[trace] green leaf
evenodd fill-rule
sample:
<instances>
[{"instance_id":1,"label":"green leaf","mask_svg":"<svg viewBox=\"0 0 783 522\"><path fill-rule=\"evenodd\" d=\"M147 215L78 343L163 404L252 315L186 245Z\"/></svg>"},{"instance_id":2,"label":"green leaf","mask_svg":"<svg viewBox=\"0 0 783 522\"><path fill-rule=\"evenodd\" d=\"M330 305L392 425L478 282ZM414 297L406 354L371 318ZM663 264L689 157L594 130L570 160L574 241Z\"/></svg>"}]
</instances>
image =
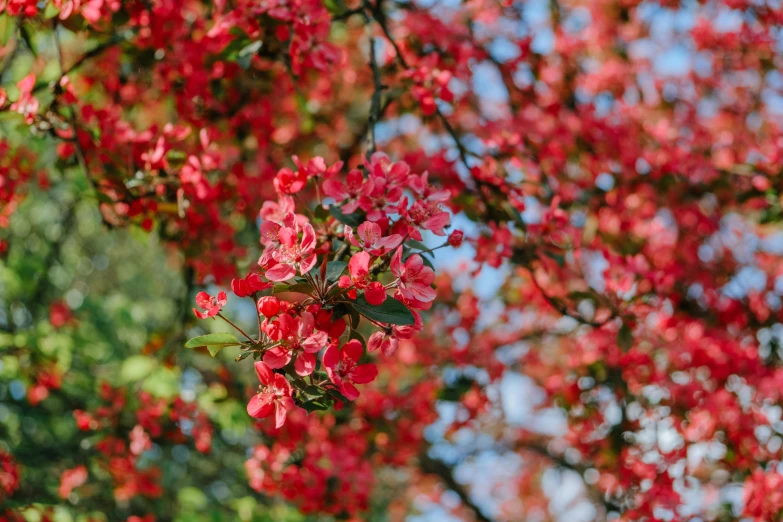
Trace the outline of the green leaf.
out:
<instances>
[{"instance_id":1,"label":"green leaf","mask_svg":"<svg viewBox=\"0 0 783 522\"><path fill-rule=\"evenodd\" d=\"M54 4L55 3L50 2L49 4L48 2L44 11L44 19L49 20L59 15L60 11Z\"/></svg>"},{"instance_id":2,"label":"green leaf","mask_svg":"<svg viewBox=\"0 0 783 522\"><path fill-rule=\"evenodd\" d=\"M359 313L358 313L356 309L352 308L350 311L350 325L352 329L354 329L358 328L360 321L361 318Z\"/></svg>"},{"instance_id":3,"label":"green leaf","mask_svg":"<svg viewBox=\"0 0 783 522\"><path fill-rule=\"evenodd\" d=\"M241 344L239 340L232 334L228 333L214 333L193 338L186 342L185 348L196 348L206 346L211 356L215 357L218 352L222 349L231 346L240 346Z\"/></svg>"},{"instance_id":4,"label":"green leaf","mask_svg":"<svg viewBox=\"0 0 783 522\"><path fill-rule=\"evenodd\" d=\"M38 56L37 48L33 40L33 34L27 24L21 24L20 27L20 35L28 48L35 57L39 57Z\"/></svg>"},{"instance_id":5,"label":"green leaf","mask_svg":"<svg viewBox=\"0 0 783 522\"><path fill-rule=\"evenodd\" d=\"M311 283L297 283L292 285L280 284L274 285L273 289L273 293L277 294L278 293L290 292L299 293L310 295L313 289Z\"/></svg>"},{"instance_id":6,"label":"green leaf","mask_svg":"<svg viewBox=\"0 0 783 522\"><path fill-rule=\"evenodd\" d=\"M340 261L330 261L327 265L326 276L327 282L336 282L345 270L348 265L346 262Z\"/></svg>"},{"instance_id":7,"label":"green leaf","mask_svg":"<svg viewBox=\"0 0 783 522\"><path fill-rule=\"evenodd\" d=\"M592 292L582 291L573 291L568 294L569 299L576 301L579 300L590 300L596 302L598 301L598 296Z\"/></svg>"},{"instance_id":8,"label":"green leaf","mask_svg":"<svg viewBox=\"0 0 783 522\"><path fill-rule=\"evenodd\" d=\"M631 328L626 324L624 323L618 332L617 339L618 346L625 352L629 350L633 345L633 336Z\"/></svg>"},{"instance_id":9,"label":"green leaf","mask_svg":"<svg viewBox=\"0 0 783 522\"><path fill-rule=\"evenodd\" d=\"M429 247L423 243L419 241L411 239L409 239L404 243L410 247L416 248L423 251L425 250L429 250Z\"/></svg>"},{"instance_id":10,"label":"green leaf","mask_svg":"<svg viewBox=\"0 0 783 522\"><path fill-rule=\"evenodd\" d=\"M119 378L122 383L129 383L136 382L148 376L158 365L158 361L153 357L141 355L135 355L129 357L124 361L120 370Z\"/></svg>"},{"instance_id":11,"label":"green leaf","mask_svg":"<svg viewBox=\"0 0 783 522\"><path fill-rule=\"evenodd\" d=\"M465 394L473 385L474 381L470 378L464 375L460 375L455 381L448 384L447 386L440 390L438 398L444 401L455 402L459 402Z\"/></svg>"},{"instance_id":12,"label":"green leaf","mask_svg":"<svg viewBox=\"0 0 783 522\"><path fill-rule=\"evenodd\" d=\"M363 216L356 214L344 214L339 207L335 205L331 205L329 208L329 211L334 218L340 222L355 228L362 224L364 220Z\"/></svg>"},{"instance_id":13,"label":"green leaf","mask_svg":"<svg viewBox=\"0 0 783 522\"><path fill-rule=\"evenodd\" d=\"M330 214L328 210L324 206L319 204L315 208L313 212L314 216L317 221L325 221Z\"/></svg>"},{"instance_id":14,"label":"green leaf","mask_svg":"<svg viewBox=\"0 0 783 522\"><path fill-rule=\"evenodd\" d=\"M238 54L237 63L244 69L248 69L251 63L252 58L259 51L263 44L263 42L259 40L260 41L255 41L249 44L240 50Z\"/></svg>"},{"instance_id":15,"label":"green leaf","mask_svg":"<svg viewBox=\"0 0 783 522\"><path fill-rule=\"evenodd\" d=\"M352 304L356 311L369 319L379 322L397 325L409 325L414 324L415 320L413 314L405 305L393 298L389 297L379 306L370 305L366 300L364 295L360 295Z\"/></svg>"},{"instance_id":16,"label":"green leaf","mask_svg":"<svg viewBox=\"0 0 783 522\"><path fill-rule=\"evenodd\" d=\"M552 259L561 267L565 266L565 258L563 255L556 253L548 251L544 251L544 254Z\"/></svg>"},{"instance_id":17,"label":"green leaf","mask_svg":"<svg viewBox=\"0 0 783 522\"><path fill-rule=\"evenodd\" d=\"M9 15L5 14L0 14L0 46L5 46L13 35L15 31L16 27L14 20Z\"/></svg>"},{"instance_id":18,"label":"green leaf","mask_svg":"<svg viewBox=\"0 0 783 522\"><path fill-rule=\"evenodd\" d=\"M317 399L323 397L324 391L320 387L313 385L309 385L300 391L312 399Z\"/></svg>"},{"instance_id":19,"label":"green leaf","mask_svg":"<svg viewBox=\"0 0 783 522\"><path fill-rule=\"evenodd\" d=\"M353 340L354 339L359 340L362 345L365 349L367 348L366 341L362 335L357 331L355 329L351 329L349 335L349 339Z\"/></svg>"},{"instance_id":20,"label":"green leaf","mask_svg":"<svg viewBox=\"0 0 783 522\"><path fill-rule=\"evenodd\" d=\"M334 398L338 400L339 400L345 404L349 404L351 401L346 398L341 392L335 388L329 388L325 391Z\"/></svg>"},{"instance_id":21,"label":"green leaf","mask_svg":"<svg viewBox=\"0 0 783 522\"><path fill-rule=\"evenodd\" d=\"M353 310L349 308L346 304L342 303L337 303L332 309L332 319L335 320L341 318Z\"/></svg>"},{"instance_id":22,"label":"green leaf","mask_svg":"<svg viewBox=\"0 0 783 522\"><path fill-rule=\"evenodd\" d=\"M313 401L308 401L301 404L301 407L308 412L329 410L330 403L322 400L311 400Z\"/></svg>"},{"instance_id":23,"label":"green leaf","mask_svg":"<svg viewBox=\"0 0 783 522\"><path fill-rule=\"evenodd\" d=\"M421 255L422 261L424 264L425 265L434 270L435 270L435 268L432 262L427 256L423 255Z\"/></svg>"}]
</instances>

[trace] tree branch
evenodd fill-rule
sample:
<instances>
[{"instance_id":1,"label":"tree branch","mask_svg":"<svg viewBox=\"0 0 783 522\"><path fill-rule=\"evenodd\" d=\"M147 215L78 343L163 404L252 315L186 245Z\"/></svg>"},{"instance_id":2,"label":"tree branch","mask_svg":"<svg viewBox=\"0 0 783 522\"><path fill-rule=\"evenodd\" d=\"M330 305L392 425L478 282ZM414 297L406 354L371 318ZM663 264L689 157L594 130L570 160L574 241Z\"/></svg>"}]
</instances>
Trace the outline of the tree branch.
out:
<instances>
[{"instance_id":1,"label":"tree branch","mask_svg":"<svg viewBox=\"0 0 783 522\"><path fill-rule=\"evenodd\" d=\"M447 487L458 495L462 503L473 512L476 519L481 522L494 522L492 518L488 517L473 501L463 485L459 484L455 479L452 468L446 464L429 456L426 450L419 455L419 464L422 471L428 474L432 474L438 476Z\"/></svg>"}]
</instances>

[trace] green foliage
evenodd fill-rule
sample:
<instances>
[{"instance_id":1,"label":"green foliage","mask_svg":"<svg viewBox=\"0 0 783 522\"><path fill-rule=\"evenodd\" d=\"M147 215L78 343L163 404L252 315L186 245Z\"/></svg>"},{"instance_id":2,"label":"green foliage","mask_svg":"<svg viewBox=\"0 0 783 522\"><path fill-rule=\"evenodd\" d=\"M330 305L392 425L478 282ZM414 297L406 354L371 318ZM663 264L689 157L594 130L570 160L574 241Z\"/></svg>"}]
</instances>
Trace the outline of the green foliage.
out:
<instances>
[{"instance_id":1,"label":"green foliage","mask_svg":"<svg viewBox=\"0 0 783 522\"><path fill-rule=\"evenodd\" d=\"M374 321L396 325L409 325L414 324L415 319L411 311L396 299L388 298L379 306L373 306L368 303L363 295L359 295L352 305L360 314Z\"/></svg>"},{"instance_id":2,"label":"green foliage","mask_svg":"<svg viewBox=\"0 0 783 522\"><path fill-rule=\"evenodd\" d=\"M187 339L215 354L222 347L241 344L230 334L200 330L217 325L213 321L196 322L190 310L197 289L184 285L181 259L164 249L155 231L138 240L127 230L105 230L86 184L71 185L71 192L54 176L50 192L32 191L12 219L6 235L10 249L0 260L0 450L10 451L23 466L23 480L12 500L15 507L32 503L56 506L55 521L76 521L92 515L97 520L125 520L132 514L155 513L158 519L180 522L243 521L307 521L290 506L273 504L249 488L244 471L247 447L259 441L245 409L245 391L255 377L244 363L229 366L231 387L205 380L223 366L219 357L214 359L199 350L181 350ZM138 421L134 414L141 392L170 401L181 396L194 397L215 428L210 454L202 454L194 448L192 440L176 441L157 436L153 449L140 457L140 467L156 463L163 471L160 480L164 493L160 498L135 497L131 503L116 502L108 473L95 463L95 433L78 430L72 410L91 411L102 403L99 395L102 382L126 390L130 408L118 418L117 434L127 434ZM62 500L57 493L62 471L87 464L90 476L88 485ZM31 404L28 397L42 367L62 375L62 384L38 404ZM72 317L64 324L52 324L49 306L61 302Z\"/></svg>"},{"instance_id":3,"label":"green foliage","mask_svg":"<svg viewBox=\"0 0 783 522\"><path fill-rule=\"evenodd\" d=\"M184 344L185 348L191 348L206 347L213 358L221 349L232 346L240 346L241 344L237 338L232 333L218 333L208 334L191 339Z\"/></svg>"}]
</instances>

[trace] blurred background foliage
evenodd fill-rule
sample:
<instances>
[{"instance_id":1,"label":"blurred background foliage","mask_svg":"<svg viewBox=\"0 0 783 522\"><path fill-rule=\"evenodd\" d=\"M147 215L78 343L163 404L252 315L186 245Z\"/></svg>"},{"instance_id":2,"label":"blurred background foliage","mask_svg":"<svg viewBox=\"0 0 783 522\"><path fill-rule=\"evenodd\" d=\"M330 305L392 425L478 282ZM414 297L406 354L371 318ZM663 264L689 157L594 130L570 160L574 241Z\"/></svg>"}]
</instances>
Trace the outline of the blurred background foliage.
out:
<instances>
[{"instance_id":1,"label":"blurred background foliage","mask_svg":"<svg viewBox=\"0 0 783 522\"><path fill-rule=\"evenodd\" d=\"M33 188L11 220L6 235L8 247L0 263L0 449L10 452L24 464L20 489L4 508L38 503L59 504L53 513L55 521L94 520L122 520L136 513L156 513L157 520L202 521L235 519L253 521L313 521L282 504L269 505L249 488L243 467L249 450L259 437L245 411L245 387L252 372L230 372L232 355L226 351L213 360L205 351L180 350L185 335L197 335L205 328L221 328L217 322L193 323L190 308L195 290L185 285L181 258L162 246L157 234L136 228L107 230L78 170L66 168L47 191ZM64 501L57 495L61 476L52 472L85 464L96 477L108 480L107 472L91 462L96 434L79 430L72 410L92 410L102 402L99 396L102 382L127 389L129 405L115 428L118 434L130 432L137 421L132 413L144 399L143 392L170 401L180 396L206 412L215 427L209 454L195 450L191 440L169 442L157 440L152 450L142 453L139 469L155 462L160 466L163 495L150 500L137 495L129 503L115 502L111 489L84 487ZM43 370L60 380L59 387L48 388L46 400L39 402L31 397ZM214 382L207 387L204 375Z\"/></svg>"}]
</instances>

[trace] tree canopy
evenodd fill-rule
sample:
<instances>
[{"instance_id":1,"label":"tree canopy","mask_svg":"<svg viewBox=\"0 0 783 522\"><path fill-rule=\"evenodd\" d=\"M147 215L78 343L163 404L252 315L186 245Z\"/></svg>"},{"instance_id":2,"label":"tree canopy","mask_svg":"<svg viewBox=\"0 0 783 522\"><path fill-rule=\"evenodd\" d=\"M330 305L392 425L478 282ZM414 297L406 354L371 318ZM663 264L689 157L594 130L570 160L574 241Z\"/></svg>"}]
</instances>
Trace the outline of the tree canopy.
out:
<instances>
[{"instance_id":1,"label":"tree canopy","mask_svg":"<svg viewBox=\"0 0 783 522\"><path fill-rule=\"evenodd\" d=\"M546 521L771 521L783 519L783 46L783 4L772 0L218 0L0 0L0 520L71 522L407 520Z\"/></svg>"}]
</instances>

